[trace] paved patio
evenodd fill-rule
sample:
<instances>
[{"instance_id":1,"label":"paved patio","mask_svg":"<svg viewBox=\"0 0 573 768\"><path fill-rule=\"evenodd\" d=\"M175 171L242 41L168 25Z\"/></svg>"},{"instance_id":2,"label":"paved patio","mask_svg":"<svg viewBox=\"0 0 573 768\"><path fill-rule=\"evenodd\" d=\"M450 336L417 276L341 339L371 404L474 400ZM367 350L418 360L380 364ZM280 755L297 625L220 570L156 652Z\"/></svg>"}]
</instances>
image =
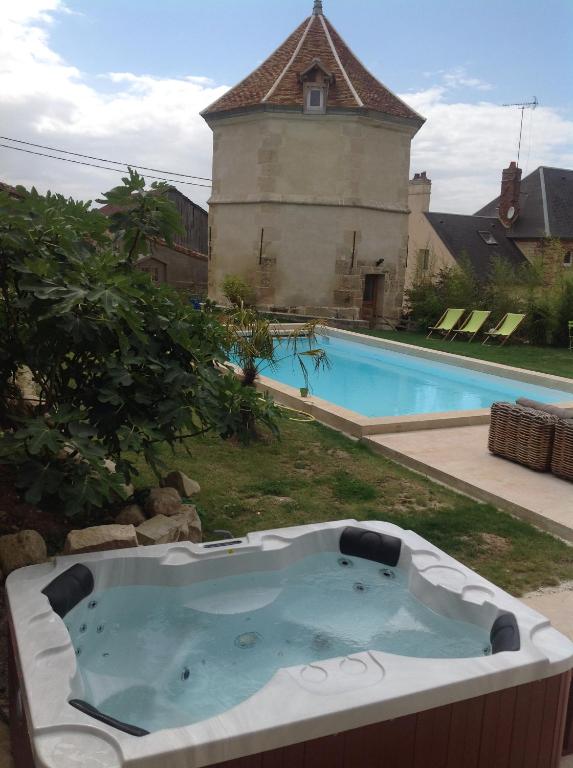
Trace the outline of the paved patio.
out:
<instances>
[{"instance_id":1,"label":"paved patio","mask_svg":"<svg viewBox=\"0 0 573 768\"><path fill-rule=\"evenodd\" d=\"M490 454L487 449L488 425L479 425L368 436L362 439L375 450L407 466L479 500L490 502L503 509L573 543L573 484L555 477L549 473L539 473Z\"/></svg>"}]
</instances>

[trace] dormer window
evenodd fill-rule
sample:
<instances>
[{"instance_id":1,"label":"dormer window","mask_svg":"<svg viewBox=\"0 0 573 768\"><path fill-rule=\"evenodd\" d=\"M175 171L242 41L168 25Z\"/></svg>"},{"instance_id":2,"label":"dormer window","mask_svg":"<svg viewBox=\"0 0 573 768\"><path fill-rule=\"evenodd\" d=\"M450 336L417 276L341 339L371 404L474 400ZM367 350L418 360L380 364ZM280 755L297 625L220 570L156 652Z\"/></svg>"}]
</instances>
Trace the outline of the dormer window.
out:
<instances>
[{"instance_id":1,"label":"dormer window","mask_svg":"<svg viewBox=\"0 0 573 768\"><path fill-rule=\"evenodd\" d=\"M299 73L299 81L303 87L303 107L305 113L314 114L325 114L328 97L328 93L329 87L334 85L335 79L332 73L327 70L322 64L320 59L314 59L308 67L303 72Z\"/></svg>"},{"instance_id":2,"label":"dormer window","mask_svg":"<svg viewBox=\"0 0 573 768\"><path fill-rule=\"evenodd\" d=\"M305 111L309 113L325 113L325 89L321 87L307 86L306 91Z\"/></svg>"}]
</instances>

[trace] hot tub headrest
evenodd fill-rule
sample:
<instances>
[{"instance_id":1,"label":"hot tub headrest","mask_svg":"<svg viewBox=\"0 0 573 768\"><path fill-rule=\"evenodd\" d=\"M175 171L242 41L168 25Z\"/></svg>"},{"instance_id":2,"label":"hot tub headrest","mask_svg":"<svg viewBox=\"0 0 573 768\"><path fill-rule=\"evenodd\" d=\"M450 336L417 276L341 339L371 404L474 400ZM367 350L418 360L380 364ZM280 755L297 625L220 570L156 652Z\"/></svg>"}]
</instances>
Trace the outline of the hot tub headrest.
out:
<instances>
[{"instance_id":1,"label":"hot tub headrest","mask_svg":"<svg viewBox=\"0 0 573 768\"><path fill-rule=\"evenodd\" d=\"M94 585L93 573L85 566L81 564L75 564L57 577L41 591L48 599L53 610L62 618L78 603L93 591Z\"/></svg>"},{"instance_id":2,"label":"hot tub headrest","mask_svg":"<svg viewBox=\"0 0 573 768\"><path fill-rule=\"evenodd\" d=\"M390 566L397 566L401 550L401 539L390 535L350 526L344 529L341 535L339 544L340 552L345 555L359 557Z\"/></svg>"},{"instance_id":3,"label":"hot tub headrest","mask_svg":"<svg viewBox=\"0 0 573 768\"><path fill-rule=\"evenodd\" d=\"M490 634L490 640L493 654L505 651L520 651L520 637L519 630L515 616L511 613L504 613L499 615L493 624Z\"/></svg>"}]
</instances>

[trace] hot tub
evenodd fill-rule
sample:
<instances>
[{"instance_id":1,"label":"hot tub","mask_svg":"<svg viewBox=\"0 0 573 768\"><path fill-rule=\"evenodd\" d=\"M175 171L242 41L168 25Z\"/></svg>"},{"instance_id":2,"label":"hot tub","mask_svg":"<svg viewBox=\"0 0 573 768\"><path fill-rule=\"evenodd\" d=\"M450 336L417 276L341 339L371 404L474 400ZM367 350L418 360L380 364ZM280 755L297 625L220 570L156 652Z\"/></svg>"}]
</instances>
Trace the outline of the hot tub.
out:
<instances>
[{"instance_id":1,"label":"hot tub","mask_svg":"<svg viewBox=\"0 0 573 768\"><path fill-rule=\"evenodd\" d=\"M21 569L7 580L13 646L11 727L18 766L54 768L200 768L204 766L247 768L413 768L417 766L523 766L557 768L561 752L573 655L573 645L542 617L410 531L382 522L343 521L249 534L243 539L198 545L185 543L59 558L53 563Z\"/></svg>"}]
</instances>

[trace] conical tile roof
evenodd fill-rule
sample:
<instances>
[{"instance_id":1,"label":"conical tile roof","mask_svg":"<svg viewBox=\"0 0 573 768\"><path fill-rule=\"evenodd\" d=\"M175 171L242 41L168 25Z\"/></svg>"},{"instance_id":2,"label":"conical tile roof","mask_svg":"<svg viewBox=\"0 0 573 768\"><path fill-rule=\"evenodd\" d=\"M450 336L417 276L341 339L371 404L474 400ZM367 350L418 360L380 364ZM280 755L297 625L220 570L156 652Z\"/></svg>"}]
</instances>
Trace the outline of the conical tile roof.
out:
<instances>
[{"instance_id":1,"label":"conical tile roof","mask_svg":"<svg viewBox=\"0 0 573 768\"><path fill-rule=\"evenodd\" d=\"M201 113L207 117L220 113L258 109L303 108L303 87L299 78L317 59L323 68L333 75L333 82L328 90L327 110L347 110L369 112L373 111L420 125L424 119L376 79L357 58L323 14L321 3L317 1L313 14L302 23L297 28L258 68Z\"/></svg>"}]
</instances>

